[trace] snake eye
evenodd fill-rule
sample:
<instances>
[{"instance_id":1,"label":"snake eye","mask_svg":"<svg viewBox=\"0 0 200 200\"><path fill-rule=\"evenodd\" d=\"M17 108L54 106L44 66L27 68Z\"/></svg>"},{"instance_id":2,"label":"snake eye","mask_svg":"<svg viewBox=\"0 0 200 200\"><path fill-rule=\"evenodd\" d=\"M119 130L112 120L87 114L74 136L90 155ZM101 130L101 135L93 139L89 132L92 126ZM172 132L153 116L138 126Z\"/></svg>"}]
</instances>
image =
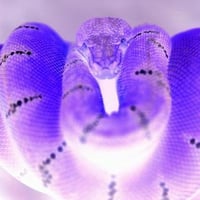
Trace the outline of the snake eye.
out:
<instances>
[{"instance_id":1,"label":"snake eye","mask_svg":"<svg viewBox=\"0 0 200 200\"><path fill-rule=\"evenodd\" d=\"M122 38L121 40L121 44L126 44L127 43L126 38Z\"/></svg>"},{"instance_id":2,"label":"snake eye","mask_svg":"<svg viewBox=\"0 0 200 200\"><path fill-rule=\"evenodd\" d=\"M128 44L128 42L126 38L121 38L120 44L121 48L124 48L124 50L127 48Z\"/></svg>"}]
</instances>

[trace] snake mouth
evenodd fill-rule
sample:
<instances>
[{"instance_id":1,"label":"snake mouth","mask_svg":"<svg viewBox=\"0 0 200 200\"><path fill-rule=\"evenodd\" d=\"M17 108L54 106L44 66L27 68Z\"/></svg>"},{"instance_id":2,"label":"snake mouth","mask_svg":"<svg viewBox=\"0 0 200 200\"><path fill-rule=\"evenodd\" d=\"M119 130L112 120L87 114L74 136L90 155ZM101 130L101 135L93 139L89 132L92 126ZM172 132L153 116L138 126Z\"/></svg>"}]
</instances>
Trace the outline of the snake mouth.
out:
<instances>
[{"instance_id":1,"label":"snake mouth","mask_svg":"<svg viewBox=\"0 0 200 200\"><path fill-rule=\"evenodd\" d=\"M93 70L91 71L94 76L99 79L112 79L116 77L119 73L120 72L120 68L117 63L113 63L111 66L107 67L103 67L103 68L99 65L95 63L93 63L91 67L91 63L90 66Z\"/></svg>"}]
</instances>

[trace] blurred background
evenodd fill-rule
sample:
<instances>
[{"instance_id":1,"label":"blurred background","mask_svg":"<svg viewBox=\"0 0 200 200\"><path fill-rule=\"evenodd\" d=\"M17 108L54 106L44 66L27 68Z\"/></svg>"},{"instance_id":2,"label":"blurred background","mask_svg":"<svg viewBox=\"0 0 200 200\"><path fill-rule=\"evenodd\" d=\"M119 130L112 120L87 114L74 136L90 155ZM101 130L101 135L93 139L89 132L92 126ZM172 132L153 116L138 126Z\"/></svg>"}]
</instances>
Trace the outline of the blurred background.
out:
<instances>
[{"instance_id":1,"label":"blurred background","mask_svg":"<svg viewBox=\"0 0 200 200\"><path fill-rule=\"evenodd\" d=\"M75 40L75 35L77 30L81 23L90 18L106 16L112 16L125 19L130 25L135 26L145 23L155 24L160 26L164 29L171 35L173 35L179 32L196 27L200 27L200 1L196 0L190 1L186 0L178 1L170 0L166 1L158 0L150 1L140 0L101 0L97 1L93 0L33 0L25 1L27 0L0 0L0 43L4 43L10 32L22 23L29 21L36 21L46 23L52 27L66 40ZM51 198L38 192L34 191L31 189L18 182L2 170L0 170L0 200L52 200ZM193 199L195 200L200 200L200 196Z\"/></svg>"}]
</instances>

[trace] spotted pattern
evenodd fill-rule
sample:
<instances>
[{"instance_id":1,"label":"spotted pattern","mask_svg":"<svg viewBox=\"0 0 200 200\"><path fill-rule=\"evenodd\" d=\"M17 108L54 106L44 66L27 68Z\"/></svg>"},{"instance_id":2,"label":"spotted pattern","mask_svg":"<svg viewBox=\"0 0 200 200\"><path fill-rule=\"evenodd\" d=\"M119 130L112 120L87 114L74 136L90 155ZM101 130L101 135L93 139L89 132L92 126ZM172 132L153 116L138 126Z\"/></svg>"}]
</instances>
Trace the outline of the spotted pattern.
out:
<instances>
[{"instance_id":1,"label":"spotted pattern","mask_svg":"<svg viewBox=\"0 0 200 200\"><path fill-rule=\"evenodd\" d=\"M133 38L133 39L137 39L136 38L143 35L144 34L151 34L149 33L153 34L151 33L155 34L159 34L159 32L158 31L148 30L149 31L145 31L137 33Z\"/></svg>"},{"instance_id":2,"label":"spotted pattern","mask_svg":"<svg viewBox=\"0 0 200 200\"><path fill-rule=\"evenodd\" d=\"M80 90L92 91L92 88L91 88L87 86L81 85L83 84L79 84L75 86L68 91L65 92L63 96L63 99L67 97L70 93Z\"/></svg>"},{"instance_id":3,"label":"spotted pattern","mask_svg":"<svg viewBox=\"0 0 200 200\"><path fill-rule=\"evenodd\" d=\"M160 186L162 189L162 200L170 200L169 195L169 188L167 188L165 183L163 181L162 183L161 181Z\"/></svg>"},{"instance_id":4,"label":"spotted pattern","mask_svg":"<svg viewBox=\"0 0 200 200\"><path fill-rule=\"evenodd\" d=\"M1 59L0 60L0 66L7 61L7 59L15 55L25 55L30 56L32 54L31 51L25 50L16 50L18 51L13 51L7 54L3 55Z\"/></svg>"},{"instance_id":5,"label":"spotted pattern","mask_svg":"<svg viewBox=\"0 0 200 200\"><path fill-rule=\"evenodd\" d=\"M155 40L153 39L149 40L151 41L156 45L157 45L158 48L162 49L164 53L166 58L168 59L169 57L168 53L167 52L167 51L164 46Z\"/></svg>"},{"instance_id":6,"label":"spotted pattern","mask_svg":"<svg viewBox=\"0 0 200 200\"><path fill-rule=\"evenodd\" d=\"M117 191L116 187L117 185L116 181L115 180L115 176L112 176L112 180L109 184L109 190L108 194L109 196L108 200L114 200L115 199L115 195Z\"/></svg>"},{"instance_id":7,"label":"spotted pattern","mask_svg":"<svg viewBox=\"0 0 200 200\"><path fill-rule=\"evenodd\" d=\"M19 108L24 105L34 100L38 99L42 99L42 95L34 95L36 96L25 97L21 100L17 100L15 103L11 103L10 106L10 107L6 115L6 117L9 117L10 115L15 113L17 109L18 108Z\"/></svg>"},{"instance_id":8,"label":"spotted pattern","mask_svg":"<svg viewBox=\"0 0 200 200\"><path fill-rule=\"evenodd\" d=\"M17 27L16 30L18 29L22 29L25 28L26 29L39 30L39 27L28 25L24 25Z\"/></svg>"},{"instance_id":9,"label":"spotted pattern","mask_svg":"<svg viewBox=\"0 0 200 200\"><path fill-rule=\"evenodd\" d=\"M50 170L48 170L48 168L51 164L52 162L56 161L57 154L62 153L66 147L67 145L65 141L63 141L61 145L57 147L56 151L55 151L51 153L50 153L49 157L45 158L43 162L38 166L40 167L38 167L42 177L42 181L45 187L49 187L48 186L51 182L53 178L53 176L50 172Z\"/></svg>"},{"instance_id":10,"label":"spotted pattern","mask_svg":"<svg viewBox=\"0 0 200 200\"><path fill-rule=\"evenodd\" d=\"M189 30L171 37L161 28L155 25L146 24L133 28L122 19L108 17L90 19L81 26L77 33L76 42L65 41L50 27L41 23L28 23L18 26L10 35L4 44L0 45L0 165L10 173L26 184L44 191L55 199L120 200L134 199L141 200L172 200L188 199L199 190L200 180L200 142L199 138L200 126L200 81L199 77L200 69L200 28ZM105 96L109 99L114 106L110 113L105 109L106 105ZM109 84L103 85L105 79L112 81L112 91Z\"/></svg>"}]
</instances>

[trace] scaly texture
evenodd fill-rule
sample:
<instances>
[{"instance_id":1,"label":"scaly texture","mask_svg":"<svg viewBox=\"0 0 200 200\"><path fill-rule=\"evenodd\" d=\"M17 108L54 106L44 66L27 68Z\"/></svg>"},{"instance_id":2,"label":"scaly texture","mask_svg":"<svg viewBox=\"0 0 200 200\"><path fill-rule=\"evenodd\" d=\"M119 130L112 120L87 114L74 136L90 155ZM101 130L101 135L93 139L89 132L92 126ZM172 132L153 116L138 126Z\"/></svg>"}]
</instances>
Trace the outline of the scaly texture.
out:
<instances>
[{"instance_id":1,"label":"scaly texture","mask_svg":"<svg viewBox=\"0 0 200 200\"><path fill-rule=\"evenodd\" d=\"M38 23L26 23L16 28L0 48L0 165L20 181L35 189L48 194L57 199L82 200L127 200L131 199L142 200L171 200L190 199L199 189L200 177L200 99L200 57L199 53L200 43L200 28L181 33L171 38L165 31L157 26L147 24L133 28L121 19L108 17L91 19L82 24L77 34L77 39L76 43L64 41L53 29L44 24ZM117 98L117 105L109 114L106 105L106 96L113 95L113 90ZM115 84L109 93L109 81Z\"/></svg>"}]
</instances>

